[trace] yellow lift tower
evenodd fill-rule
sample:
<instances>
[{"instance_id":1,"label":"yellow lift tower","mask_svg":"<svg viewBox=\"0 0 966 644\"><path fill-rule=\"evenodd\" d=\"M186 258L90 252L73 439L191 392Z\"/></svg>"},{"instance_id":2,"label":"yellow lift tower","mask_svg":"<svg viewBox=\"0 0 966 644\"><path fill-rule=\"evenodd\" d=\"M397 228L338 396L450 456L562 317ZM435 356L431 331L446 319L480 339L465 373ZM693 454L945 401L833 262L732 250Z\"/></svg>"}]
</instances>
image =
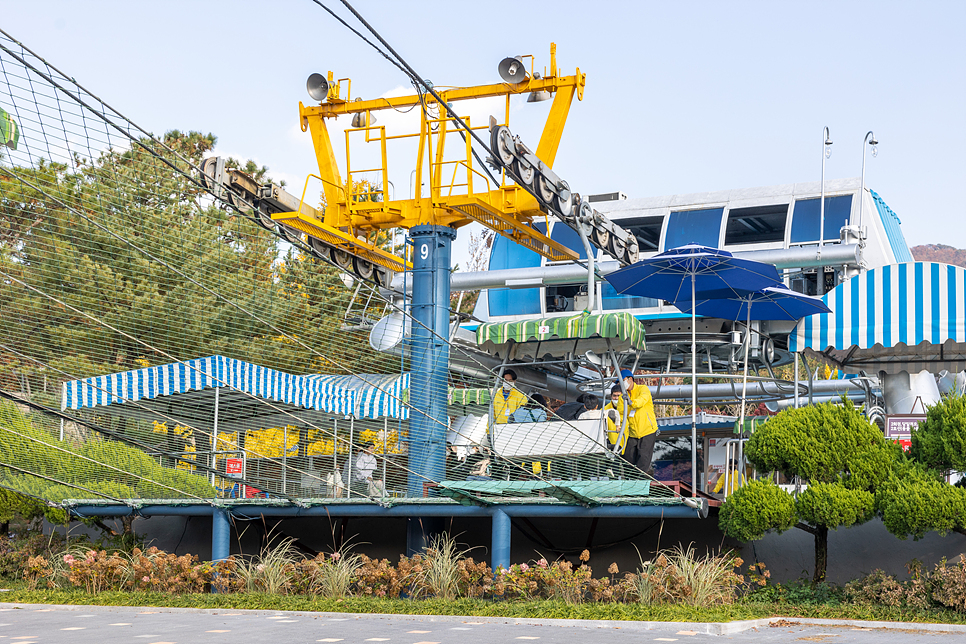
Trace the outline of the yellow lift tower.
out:
<instances>
[{"instance_id":1,"label":"yellow lift tower","mask_svg":"<svg viewBox=\"0 0 966 644\"><path fill-rule=\"evenodd\" d=\"M218 191L227 186L234 203L253 209L265 225L274 222L305 235L312 250L361 277L388 287L394 274L409 267L406 258L395 255L384 231L428 224L459 228L474 220L553 261L576 260L579 254L548 237L550 215L577 229L581 222L592 240L625 264L637 259L637 240L586 205L552 169L573 98L582 99L587 74L558 75L555 44L551 44L549 70L535 72L533 55L506 58L498 67L503 83L434 90L437 97L455 111L456 102L493 97L506 97L501 122L491 116L487 124L471 123L468 116L457 122L430 92L369 100L352 97L350 79L312 73L307 82L308 93L318 104L299 104L301 131L310 131L318 163L318 174L309 174L298 199L275 185L261 186L238 170L225 170L219 159L209 159L203 168L206 180ZM554 98L535 154L509 132L510 96L529 93L528 103ZM411 199L397 199L389 192L389 147L408 139L416 139L415 188ZM374 113L386 110L406 110L418 107L419 132L387 132L386 125L378 125ZM345 176L341 174L326 120L352 114L351 127L345 130ZM353 166L353 144L378 145L378 165L370 167ZM489 172L474 149L474 138L469 131L488 130L492 155L485 159L497 173ZM311 180L321 181L324 204L318 207L305 202ZM422 178L428 177L428 189L424 189ZM543 228L532 225L541 220Z\"/></svg>"}]
</instances>

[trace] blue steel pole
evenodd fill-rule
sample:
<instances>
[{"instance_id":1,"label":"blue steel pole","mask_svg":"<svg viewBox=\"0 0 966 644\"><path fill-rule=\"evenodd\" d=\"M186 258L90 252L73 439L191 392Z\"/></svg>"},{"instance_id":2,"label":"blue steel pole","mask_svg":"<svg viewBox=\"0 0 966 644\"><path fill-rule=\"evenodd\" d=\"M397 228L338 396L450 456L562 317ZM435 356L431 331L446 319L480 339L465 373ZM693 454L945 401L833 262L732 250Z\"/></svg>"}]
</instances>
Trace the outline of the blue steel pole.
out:
<instances>
[{"instance_id":1,"label":"blue steel pole","mask_svg":"<svg viewBox=\"0 0 966 644\"><path fill-rule=\"evenodd\" d=\"M215 508L212 513L212 561L219 561L228 559L230 552L230 530L229 513L227 509Z\"/></svg>"},{"instance_id":2,"label":"blue steel pole","mask_svg":"<svg viewBox=\"0 0 966 644\"><path fill-rule=\"evenodd\" d=\"M509 569L510 565L511 527L510 517L501 509L497 508L493 511L492 518L491 557L491 566L494 572L499 568Z\"/></svg>"},{"instance_id":3,"label":"blue steel pole","mask_svg":"<svg viewBox=\"0 0 966 644\"><path fill-rule=\"evenodd\" d=\"M449 350L451 243L456 237L455 229L443 226L423 225L409 229L413 247L413 282L411 308L413 319L412 329L410 401L414 408L410 413L408 497L424 497L424 483L442 481L445 477L445 455L446 441ZM424 548L438 521L429 522L414 518L409 521L407 550L412 554Z\"/></svg>"},{"instance_id":4,"label":"blue steel pole","mask_svg":"<svg viewBox=\"0 0 966 644\"><path fill-rule=\"evenodd\" d=\"M227 560L230 555L230 529L229 510L215 507L212 511L212 562ZM212 584L211 592L216 594L215 584Z\"/></svg>"}]
</instances>

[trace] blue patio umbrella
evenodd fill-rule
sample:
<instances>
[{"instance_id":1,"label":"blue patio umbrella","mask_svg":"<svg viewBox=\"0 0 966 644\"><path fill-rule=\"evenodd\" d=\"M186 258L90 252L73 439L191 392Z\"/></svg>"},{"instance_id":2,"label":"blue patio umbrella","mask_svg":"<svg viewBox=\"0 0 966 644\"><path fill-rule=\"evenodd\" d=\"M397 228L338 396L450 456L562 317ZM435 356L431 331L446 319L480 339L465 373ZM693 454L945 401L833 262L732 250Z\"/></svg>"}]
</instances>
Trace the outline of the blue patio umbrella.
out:
<instances>
[{"instance_id":1,"label":"blue patio umbrella","mask_svg":"<svg viewBox=\"0 0 966 644\"><path fill-rule=\"evenodd\" d=\"M733 320L745 319L749 331L751 320L776 320L795 321L814 314L831 312L829 308L822 299L799 293L788 288L783 284L775 287L768 287L745 295L723 298L698 300L693 306L691 301L680 301L675 304L680 310L704 316ZM750 341L750 332L745 333L744 365L739 428L744 429L744 416L747 382L747 364ZM732 470L726 463L726 477ZM726 479L725 488L726 497L729 487ZM737 460L741 460L740 450Z\"/></svg>"},{"instance_id":2,"label":"blue patio umbrella","mask_svg":"<svg viewBox=\"0 0 966 644\"><path fill-rule=\"evenodd\" d=\"M611 273L606 278L619 293L657 298L674 303L740 297L765 288L782 284L774 265L734 257L730 252L695 244L690 244L669 250ZM696 404L697 394L696 371L696 313L691 306L692 357L692 494L696 495L697 488L696 435Z\"/></svg>"}]
</instances>

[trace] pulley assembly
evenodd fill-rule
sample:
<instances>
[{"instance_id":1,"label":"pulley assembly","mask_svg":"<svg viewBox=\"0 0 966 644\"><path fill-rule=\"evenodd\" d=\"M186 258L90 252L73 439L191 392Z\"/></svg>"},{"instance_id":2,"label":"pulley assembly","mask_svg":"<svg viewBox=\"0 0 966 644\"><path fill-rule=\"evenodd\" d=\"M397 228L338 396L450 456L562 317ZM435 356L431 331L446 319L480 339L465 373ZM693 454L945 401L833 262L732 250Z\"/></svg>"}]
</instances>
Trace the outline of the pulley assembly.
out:
<instances>
[{"instance_id":1,"label":"pulley assembly","mask_svg":"<svg viewBox=\"0 0 966 644\"><path fill-rule=\"evenodd\" d=\"M315 257L326 260L364 280L385 288L390 288L394 271L385 265L389 262L383 257L370 258L355 250L350 240L345 240L340 236L314 231L303 231L273 219L273 215L297 211L312 219L321 220L324 215L274 183L262 184L238 169L225 169L224 158L210 157L203 160L201 178L204 186L216 196L223 199L246 214L250 214L260 225L269 230L277 232L282 238L290 242L297 241L300 232L305 232L308 247ZM387 253L388 258L396 259Z\"/></svg>"},{"instance_id":2,"label":"pulley assembly","mask_svg":"<svg viewBox=\"0 0 966 644\"><path fill-rule=\"evenodd\" d=\"M576 231L581 224L587 227L591 241L623 265L633 264L638 260L639 246L635 236L610 220L571 191L569 184L538 158L519 138L511 133L508 127L498 124L491 116L490 127L490 147L493 153L490 162L498 169L502 168L515 182L534 196L543 211L554 215L561 221Z\"/></svg>"}]
</instances>

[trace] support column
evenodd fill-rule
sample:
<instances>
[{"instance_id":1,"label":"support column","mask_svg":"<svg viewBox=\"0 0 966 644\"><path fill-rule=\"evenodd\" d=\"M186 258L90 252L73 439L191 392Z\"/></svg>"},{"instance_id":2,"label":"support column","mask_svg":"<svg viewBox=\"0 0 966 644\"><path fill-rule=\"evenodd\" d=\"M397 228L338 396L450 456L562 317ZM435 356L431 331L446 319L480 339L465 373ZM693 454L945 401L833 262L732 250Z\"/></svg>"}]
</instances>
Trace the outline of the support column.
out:
<instances>
[{"instance_id":1,"label":"support column","mask_svg":"<svg viewBox=\"0 0 966 644\"><path fill-rule=\"evenodd\" d=\"M216 562L226 560L230 555L230 523L228 511L224 509L215 507L212 516L212 553L211 558L212 562ZM215 584L212 584L211 592L216 594Z\"/></svg>"},{"instance_id":2,"label":"support column","mask_svg":"<svg viewBox=\"0 0 966 644\"><path fill-rule=\"evenodd\" d=\"M510 518L502 509L496 508L492 517L491 558L491 567L495 571L500 567L508 570L510 566L511 524Z\"/></svg>"},{"instance_id":3,"label":"support column","mask_svg":"<svg viewBox=\"0 0 966 644\"><path fill-rule=\"evenodd\" d=\"M409 229L413 245L413 279L411 311L413 318L411 341L411 377L410 400L412 407L409 423L409 470L407 496L417 498L424 497L424 483L442 481L445 477L445 452L446 446L449 348L451 244L456 236L455 229L443 226L422 225ZM410 556L421 550L438 530L437 521L415 518L408 521L407 552Z\"/></svg>"},{"instance_id":4,"label":"support column","mask_svg":"<svg viewBox=\"0 0 966 644\"><path fill-rule=\"evenodd\" d=\"M227 509L215 508L212 517L212 553L211 558L213 562L225 560L230 556L230 523Z\"/></svg>"}]
</instances>

